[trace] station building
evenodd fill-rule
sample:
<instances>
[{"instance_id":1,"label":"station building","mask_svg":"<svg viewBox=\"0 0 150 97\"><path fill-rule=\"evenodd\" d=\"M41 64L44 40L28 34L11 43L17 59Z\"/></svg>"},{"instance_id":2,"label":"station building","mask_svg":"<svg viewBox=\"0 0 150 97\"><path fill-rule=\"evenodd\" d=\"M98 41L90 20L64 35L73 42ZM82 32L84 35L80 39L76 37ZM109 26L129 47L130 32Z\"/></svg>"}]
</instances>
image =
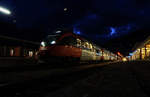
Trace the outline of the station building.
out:
<instances>
[{"instance_id":1,"label":"station building","mask_svg":"<svg viewBox=\"0 0 150 97\"><path fill-rule=\"evenodd\" d=\"M132 60L150 60L150 35L146 40L140 43L137 44L139 45L137 45L132 49L133 51L133 53L130 53L130 55L129 59Z\"/></svg>"},{"instance_id":2,"label":"station building","mask_svg":"<svg viewBox=\"0 0 150 97\"><path fill-rule=\"evenodd\" d=\"M0 57L33 57L37 56L38 50L40 43L36 42L35 42L24 40L19 39L5 36L1 36L0 34Z\"/></svg>"}]
</instances>

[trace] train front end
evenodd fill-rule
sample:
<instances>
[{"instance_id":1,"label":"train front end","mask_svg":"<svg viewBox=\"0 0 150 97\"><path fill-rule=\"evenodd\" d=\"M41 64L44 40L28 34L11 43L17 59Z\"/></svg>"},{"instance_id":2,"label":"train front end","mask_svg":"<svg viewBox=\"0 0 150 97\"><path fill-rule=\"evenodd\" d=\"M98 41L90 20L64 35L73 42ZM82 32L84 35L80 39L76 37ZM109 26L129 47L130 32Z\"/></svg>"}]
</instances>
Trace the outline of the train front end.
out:
<instances>
[{"instance_id":1,"label":"train front end","mask_svg":"<svg viewBox=\"0 0 150 97\"><path fill-rule=\"evenodd\" d=\"M63 34L54 35L50 35L45 39L41 42L41 45L39 51L39 62L42 63L62 63L60 64L66 63L64 64L68 63L70 64L71 63L76 63L80 61L80 59L82 52L82 48L78 46L78 40L77 36L72 33L61 33Z\"/></svg>"},{"instance_id":2,"label":"train front end","mask_svg":"<svg viewBox=\"0 0 150 97\"><path fill-rule=\"evenodd\" d=\"M54 55L51 54L51 50L52 52L54 48L56 48L57 43L60 36L58 35L50 35L46 37L41 43L39 50L39 55L38 53L39 56L38 57L39 61L37 62L42 63L48 63L56 60L54 60Z\"/></svg>"}]
</instances>

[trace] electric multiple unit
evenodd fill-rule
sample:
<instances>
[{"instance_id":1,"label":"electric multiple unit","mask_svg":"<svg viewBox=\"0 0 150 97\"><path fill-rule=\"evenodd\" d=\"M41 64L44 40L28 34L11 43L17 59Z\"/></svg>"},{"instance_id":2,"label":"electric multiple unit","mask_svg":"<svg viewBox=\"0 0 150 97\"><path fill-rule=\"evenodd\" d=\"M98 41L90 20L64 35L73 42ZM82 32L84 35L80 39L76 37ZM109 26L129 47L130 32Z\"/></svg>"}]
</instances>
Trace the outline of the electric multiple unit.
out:
<instances>
[{"instance_id":1,"label":"electric multiple unit","mask_svg":"<svg viewBox=\"0 0 150 97\"><path fill-rule=\"evenodd\" d=\"M80 36L73 33L59 33L61 34L51 35L47 36L41 43L41 45L39 49L39 58L40 62L96 62L104 60L117 60L117 56L114 54L92 43L85 39Z\"/></svg>"}]
</instances>

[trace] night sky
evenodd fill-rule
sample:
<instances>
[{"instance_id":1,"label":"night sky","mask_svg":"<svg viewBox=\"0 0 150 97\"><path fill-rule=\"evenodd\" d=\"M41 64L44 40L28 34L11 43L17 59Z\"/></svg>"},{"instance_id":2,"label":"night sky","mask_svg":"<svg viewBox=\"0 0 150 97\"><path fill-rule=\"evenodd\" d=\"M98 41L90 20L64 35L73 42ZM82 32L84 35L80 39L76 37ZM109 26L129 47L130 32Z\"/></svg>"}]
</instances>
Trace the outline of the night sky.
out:
<instances>
[{"instance_id":1,"label":"night sky","mask_svg":"<svg viewBox=\"0 0 150 97\"><path fill-rule=\"evenodd\" d=\"M150 35L149 31L150 27L149 28L150 22L150 0L0 0L0 5L11 10L13 15L9 16L6 16L0 13L0 17L1 25L5 23L5 26L12 28L7 31L1 31L0 34L30 40L37 41L41 41L46 35L50 34L54 31L68 28L72 28L75 33L79 33L83 36L105 48L114 52L120 51L122 53L126 55L130 52L132 47L139 42L143 41L147 37Z\"/></svg>"}]
</instances>

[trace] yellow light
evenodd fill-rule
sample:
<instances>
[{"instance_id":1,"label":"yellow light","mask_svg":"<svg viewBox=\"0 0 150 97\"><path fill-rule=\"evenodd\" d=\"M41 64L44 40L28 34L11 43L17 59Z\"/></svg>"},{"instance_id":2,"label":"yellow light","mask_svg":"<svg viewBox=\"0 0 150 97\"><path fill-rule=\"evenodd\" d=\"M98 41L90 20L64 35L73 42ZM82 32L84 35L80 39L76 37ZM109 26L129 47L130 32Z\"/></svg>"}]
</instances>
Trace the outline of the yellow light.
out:
<instances>
[{"instance_id":1,"label":"yellow light","mask_svg":"<svg viewBox=\"0 0 150 97\"><path fill-rule=\"evenodd\" d=\"M33 51L29 51L29 57L32 57L33 55Z\"/></svg>"},{"instance_id":2,"label":"yellow light","mask_svg":"<svg viewBox=\"0 0 150 97\"><path fill-rule=\"evenodd\" d=\"M69 9L65 8L64 7L64 11L67 11Z\"/></svg>"},{"instance_id":3,"label":"yellow light","mask_svg":"<svg viewBox=\"0 0 150 97\"><path fill-rule=\"evenodd\" d=\"M14 49L11 49L10 51L10 55L13 56L14 54Z\"/></svg>"},{"instance_id":4,"label":"yellow light","mask_svg":"<svg viewBox=\"0 0 150 97\"><path fill-rule=\"evenodd\" d=\"M122 61L125 61L123 62L127 61L127 58L123 58Z\"/></svg>"}]
</instances>

